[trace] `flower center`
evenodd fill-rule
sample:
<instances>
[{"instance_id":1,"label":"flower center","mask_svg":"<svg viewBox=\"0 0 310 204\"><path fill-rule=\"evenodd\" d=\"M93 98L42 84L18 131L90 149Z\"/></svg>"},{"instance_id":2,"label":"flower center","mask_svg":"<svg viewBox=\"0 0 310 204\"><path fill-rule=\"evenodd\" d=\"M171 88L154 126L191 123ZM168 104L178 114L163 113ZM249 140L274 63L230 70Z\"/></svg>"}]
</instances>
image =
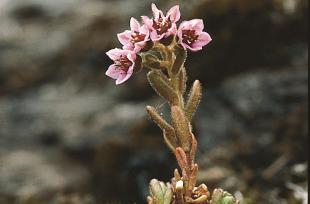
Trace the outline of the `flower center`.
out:
<instances>
[{"instance_id":1,"label":"flower center","mask_svg":"<svg viewBox=\"0 0 310 204\"><path fill-rule=\"evenodd\" d=\"M195 30L183 30L182 33L182 42L191 46L198 38L198 35L195 34Z\"/></svg>"},{"instance_id":2,"label":"flower center","mask_svg":"<svg viewBox=\"0 0 310 204\"><path fill-rule=\"evenodd\" d=\"M134 31L134 32L131 36L130 42L133 44L138 43L136 42L140 42L144 40L146 35L140 33L136 31Z\"/></svg>"},{"instance_id":3,"label":"flower center","mask_svg":"<svg viewBox=\"0 0 310 204\"><path fill-rule=\"evenodd\" d=\"M118 60L115 61L115 63L117 67L125 72L127 72L130 67L131 67L133 63L125 56L121 56Z\"/></svg>"},{"instance_id":4,"label":"flower center","mask_svg":"<svg viewBox=\"0 0 310 204\"><path fill-rule=\"evenodd\" d=\"M170 19L164 19L161 17L160 17L156 20L157 21L153 20L153 27L157 32L157 34L161 35L168 31L168 29L170 29L172 25L172 23Z\"/></svg>"}]
</instances>

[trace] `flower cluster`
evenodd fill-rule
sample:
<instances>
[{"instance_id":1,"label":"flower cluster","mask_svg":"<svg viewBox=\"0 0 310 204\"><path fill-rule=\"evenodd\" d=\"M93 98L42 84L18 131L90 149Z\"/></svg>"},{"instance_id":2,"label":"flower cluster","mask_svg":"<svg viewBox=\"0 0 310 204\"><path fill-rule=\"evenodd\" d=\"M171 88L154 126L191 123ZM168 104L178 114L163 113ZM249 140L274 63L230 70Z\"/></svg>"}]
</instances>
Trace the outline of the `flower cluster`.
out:
<instances>
[{"instance_id":1,"label":"flower cluster","mask_svg":"<svg viewBox=\"0 0 310 204\"><path fill-rule=\"evenodd\" d=\"M127 30L117 35L118 39L123 46L122 49L115 48L105 53L115 62L106 70L106 75L116 80L116 84L121 84L130 78L135 71L141 68L142 53L144 53L152 49L155 45L159 43L178 46L185 50L196 51L200 50L212 40L208 33L203 31L204 27L203 21L200 19L195 19L188 21L183 21L178 27L176 23L180 20L180 16L179 6L177 5L171 8L166 15L153 4L152 3L153 19L146 16L141 16L142 24L134 18L130 18L130 30Z\"/></svg>"}]
</instances>

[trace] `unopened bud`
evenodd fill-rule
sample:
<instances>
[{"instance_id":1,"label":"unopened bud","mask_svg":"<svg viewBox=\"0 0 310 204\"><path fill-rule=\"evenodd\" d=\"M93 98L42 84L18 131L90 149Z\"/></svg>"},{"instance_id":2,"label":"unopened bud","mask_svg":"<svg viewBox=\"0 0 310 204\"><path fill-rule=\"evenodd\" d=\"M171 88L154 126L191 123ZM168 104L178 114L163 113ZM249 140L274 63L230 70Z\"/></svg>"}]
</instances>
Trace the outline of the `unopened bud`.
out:
<instances>
[{"instance_id":1,"label":"unopened bud","mask_svg":"<svg viewBox=\"0 0 310 204\"><path fill-rule=\"evenodd\" d=\"M238 203L234 197L230 194L228 192L224 191L221 189L216 189L213 191L212 198L212 204L236 204Z\"/></svg>"},{"instance_id":2,"label":"unopened bud","mask_svg":"<svg viewBox=\"0 0 310 204\"><path fill-rule=\"evenodd\" d=\"M154 197L158 200L162 200L161 201L163 200L164 192L162 191L162 187L160 183L161 182L156 179L152 179L150 182L150 191L153 197Z\"/></svg>"},{"instance_id":3,"label":"unopened bud","mask_svg":"<svg viewBox=\"0 0 310 204\"><path fill-rule=\"evenodd\" d=\"M163 204L171 204L171 203L173 196L173 191L172 187L170 183L165 184L167 185L166 191L164 196L164 200Z\"/></svg>"},{"instance_id":4,"label":"unopened bud","mask_svg":"<svg viewBox=\"0 0 310 204\"><path fill-rule=\"evenodd\" d=\"M164 182L159 181L156 179L152 179L150 182L150 190L152 197L152 199L147 199L154 202L154 200L158 202L155 203L166 204L171 204L172 199L173 195L172 187L170 183L165 184Z\"/></svg>"},{"instance_id":5,"label":"unopened bud","mask_svg":"<svg viewBox=\"0 0 310 204\"><path fill-rule=\"evenodd\" d=\"M183 190L183 187L184 185L182 180L180 180L176 182L176 190Z\"/></svg>"}]
</instances>

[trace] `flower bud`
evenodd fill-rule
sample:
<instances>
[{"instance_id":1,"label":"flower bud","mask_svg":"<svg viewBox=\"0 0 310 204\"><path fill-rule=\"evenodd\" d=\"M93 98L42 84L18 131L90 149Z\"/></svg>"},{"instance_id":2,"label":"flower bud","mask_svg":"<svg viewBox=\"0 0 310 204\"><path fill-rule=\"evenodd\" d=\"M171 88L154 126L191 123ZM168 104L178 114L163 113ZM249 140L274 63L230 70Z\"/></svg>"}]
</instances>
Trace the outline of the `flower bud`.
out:
<instances>
[{"instance_id":1,"label":"flower bud","mask_svg":"<svg viewBox=\"0 0 310 204\"><path fill-rule=\"evenodd\" d=\"M156 197L156 200L162 201L163 199L164 193L162 187L160 183L161 182L156 179L152 179L150 182L150 190L151 194L155 199Z\"/></svg>"},{"instance_id":2,"label":"flower bud","mask_svg":"<svg viewBox=\"0 0 310 204\"><path fill-rule=\"evenodd\" d=\"M173 194L172 187L170 183L164 184L163 182L159 181L156 179L152 179L150 182L150 190L152 197L153 198L148 200L153 201L157 201L153 203L167 204L170 204L172 200Z\"/></svg>"},{"instance_id":3,"label":"flower bud","mask_svg":"<svg viewBox=\"0 0 310 204\"><path fill-rule=\"evenodd\" d=\"M167 187L166 191L164 195L164 200L163 204L171 204L171 203L173 196L173 191L172 187L170 183L165 184L167 185Z\"/></svg>"},{"instance_id":4,"label":"flower bud","mask_svg":"<svg viewBox=\"0 0 310 204\"><path fill-rule=\"evenodd\" d=\"M175 169L174 172L174 177L176 181L182 180L181 179L181 177L179 172L178 169Z\"/></svg>"},{"instance_id":5,"label":"flower bud","mask_svg":"<svg viewBox=\"0 0 310 204\"><path fill-rule=\"evenodd\" d=\"M211 203L214 204L236 204L238 203L234 197L230 194L228 192L224 191L221 189L215 189L213 192L212 196L212 200Z\"/></svg>"},{"instance_id":6,"label":"flower bud","mask_svg":"<svg viewBox=\"0 0 310 204\"><path fill-rule=\"evenodd\" d=\"M184 185L182 180L180 180L176 182L176 190L183 190L183 185Z\"/></svg>"}]
</instances>

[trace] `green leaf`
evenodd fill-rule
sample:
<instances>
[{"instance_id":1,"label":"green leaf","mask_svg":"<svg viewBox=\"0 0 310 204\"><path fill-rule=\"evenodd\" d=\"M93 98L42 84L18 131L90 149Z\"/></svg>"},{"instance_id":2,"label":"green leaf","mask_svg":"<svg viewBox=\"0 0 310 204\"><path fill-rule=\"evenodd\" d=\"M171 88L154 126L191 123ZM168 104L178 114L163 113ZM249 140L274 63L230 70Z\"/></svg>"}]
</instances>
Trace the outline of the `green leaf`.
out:
<instances>
[{"instance_id":1,"label":"green leaf","mask_svg":"<svg viewBox=\"0 0 310 204\"><path fill-rule=\"evenodd\" d=\"M201 99L202 94L201 93L201 85L199 81L197 80L195 80L191 89L189 95L186 105L185 109L186 117L187 117L189 121L191 121L193 116L196 111Z\"/></svg>"},{"instance_id":2,"label":"green leaf","mask_svg":"<svg viewBox=\"0 0 310 204\"><path fill-rule=\"evenodd\" d=\"M171 105L177 105L179 102L177 93L175 92L170 84L170 82L168 79L161 71L153 70L154 71L150 71L147 75L148 80L153 89L163 98L167 100Z\"/></svg>"}]
</instances>

